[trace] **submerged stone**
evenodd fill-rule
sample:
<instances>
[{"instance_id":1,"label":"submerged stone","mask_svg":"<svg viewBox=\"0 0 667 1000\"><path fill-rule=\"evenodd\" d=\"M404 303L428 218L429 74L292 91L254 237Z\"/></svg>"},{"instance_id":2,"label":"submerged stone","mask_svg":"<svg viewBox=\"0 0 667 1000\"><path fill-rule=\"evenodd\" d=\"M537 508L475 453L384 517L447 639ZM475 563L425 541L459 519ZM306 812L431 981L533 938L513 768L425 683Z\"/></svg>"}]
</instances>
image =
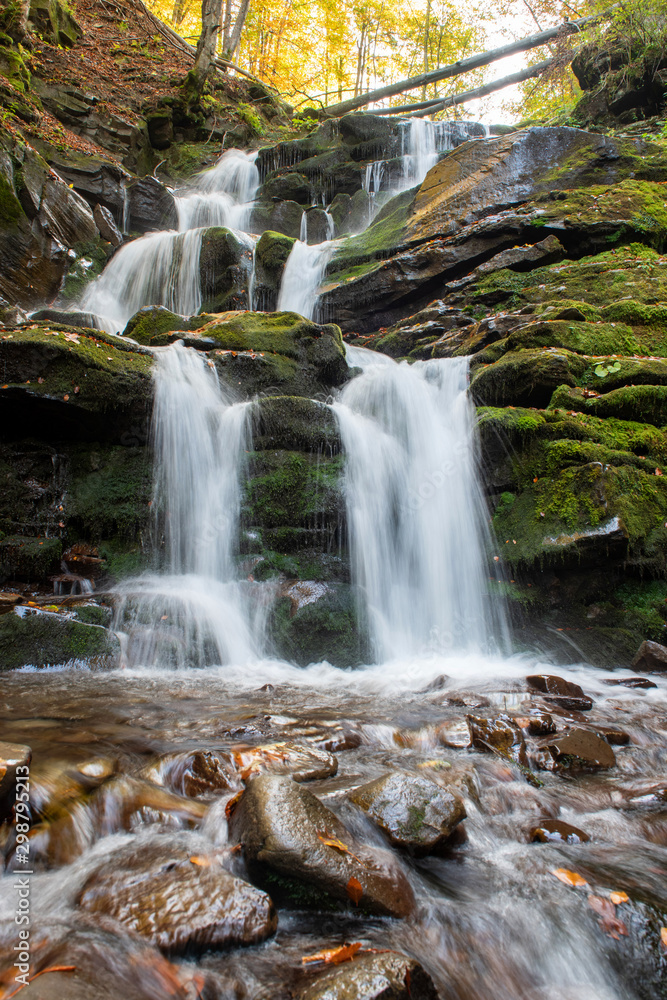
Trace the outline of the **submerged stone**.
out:
<instances>
[{"instance_id":1,"label":"submerged stone","mask_svg":"<svg viewBox=\"0 0 667 1000\"><path fill-rule=\"evenodd\" d=\"M467 720L471 744L479 749L498 753L500 756L507 757L524 768L527 764L525 740L516 722L507 716L501 716L491 719L478 718L468 715Z\"/></svg>"},{"instance_id":2,"label":"submerged stone","mask_svg":"<svg viewBox=\"0 0 667 1000\"><path fill-rule=\"evenodd\" d=\"M562 708L584 711L592 709L593 703L592 699L584 694L580 686L555 675L531 675L526 678L529 687L544 694L554 704Z\"/></svg>"},{"instance_id":3,"label":"submerged stone","mask_svg":"<svg viewBox=\"0 0 667 1000\"><path fill-rule=\"evenodd\" d=\"M390 951L382 954L372 955L357 955L349 962L319 975L295 994L295 1000L436 1000L438 994L432 979L415 959Z\"/></svg>"},{"instance_id":4,"label":"submerged stone","mask_svg":"<svg viewBox=\"0 0 667 1000\"><path fill-rule=\"evenodd\" d=\"M546 743L545 747L553 762L555 770L576 772L580 770L610 768L615 766L616 758L613 750L607 741L592 731L576 728Z\"/></svg>"},{"instance_id":5,"label":"submerged stone","mask_svg":"<svg viewBox=\"0 0 667 1000\"><path fill-rule=\"evenodd\" d=\"M530 841L544 843L561 843L576 844L590 842L590 836L574 826L564 821L557 819L545 819L532 829L529 836Z\"/></svg>"}]
</instances>

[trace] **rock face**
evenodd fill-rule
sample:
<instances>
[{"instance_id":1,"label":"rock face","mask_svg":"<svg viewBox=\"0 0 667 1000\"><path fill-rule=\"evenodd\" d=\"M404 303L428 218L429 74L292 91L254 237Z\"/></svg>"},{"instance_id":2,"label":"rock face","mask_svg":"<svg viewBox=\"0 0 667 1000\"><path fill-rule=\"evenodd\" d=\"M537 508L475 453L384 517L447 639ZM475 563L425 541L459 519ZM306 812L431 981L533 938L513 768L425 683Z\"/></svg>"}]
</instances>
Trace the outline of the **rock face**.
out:
<instances>
[{"instance_id":1,"label":"rock face","mask_svg":"<svg viewBox=\"0 0 667 1000\"><path fill-rule=\"evenodd\" d=\"M306 789L289 778L261 774L250 781L231 818L231 832L242 844L245 859L252 877L267 888L275 898L299 906L334 908L357 905L365 912L386 916L404 917L414 908L414 898L410 886L395 860L386 854L358 843L337 817Z\"/></svg>"},{"instance_id":2,"label":"rock face","mask_svg":"<svg viewBox=\"0 0 667 1000\"><path fill-rule=\"evenodd\" d=\"M395 952L388 952L380 955L360 955L342 966L320 975L311 983L301 989L295 996L295 1000L436 1000L438 995L433 981L417 961Z\"/></svg>"},{"instance_id":3,"label":"rock face","mask_svg":"<svg viewBox=\"0 0 667 1000\"><path fill-rule=\"evenodd\" d=\"M111 918L169 953L258 943L276 931L277 918L271 899L264 893L223 869L215 853L207 851L206 842L202 840L202 855L193 855L191 841L181 844L173 838L155 838L140 847L132 846L115 852L110 862L90 875L79 897L79 906L99 918Z\"/></svg>"},{"instance_id":4,"label":"rock face","mask_svg":"<svg viewBox=\"0 0 667 1000\"><path fill-rule=\"evenodd\" d=\"M434 852L444 845L455 828L466 816L465 806L459 796L425 778L417 778L413 775L398 772L386 775L356 789L348 797L367 814L388 837L392 843L419 856Z\"/></svg>"},{"instance_id":5,"label":"rock face","mask_svg":"<svg viewBox=\"0 0 667 1000\"><path fill-rule=\"evenodd\" d=\"M78 620L75 614L66 614L22 608L18 608L13 613L0 616L0 671L18 668L27 664L39 667L69 663L76 660L94 662L100 666L115 666L120 649L117 637L106 628L97 625L84 623Z\"/></svg>"},{"instance_id":6,"label":"rock face","mask_svg":"<svg viewBox=\"0 0 667 1000\"><path fill-rule=\"evenodd\" d=\"M652 641L648 640L643 642L633 660L631 666L635 669L658 673L667 672L667 647Z\"/></svg>"}]
</instances>

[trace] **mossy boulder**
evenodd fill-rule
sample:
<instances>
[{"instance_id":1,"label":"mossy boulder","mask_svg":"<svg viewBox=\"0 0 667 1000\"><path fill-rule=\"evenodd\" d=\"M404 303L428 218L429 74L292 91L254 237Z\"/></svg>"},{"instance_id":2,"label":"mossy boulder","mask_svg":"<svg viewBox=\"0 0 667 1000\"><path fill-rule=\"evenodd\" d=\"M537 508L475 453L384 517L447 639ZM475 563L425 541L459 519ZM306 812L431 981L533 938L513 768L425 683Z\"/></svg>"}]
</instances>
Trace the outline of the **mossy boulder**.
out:
<instances>
[{"instance_id":1,"label":"mossy boulder","mask_svg":"<svg viewBox=\"0 0 667 1000\"><path fill-rule=\"evenodd\" d=\"M184 317L174 313L162 306L146 306L137 312L128 322L122 333L123 336L129 337L142 345L149 345L156 346L163 342L163 335L178 331L189 332L199 329L212 319L207 313L191 317Z\"/></svg>"},{"instance_id":2,"label":"mossy boulder","mask_svg":"<svg viewBox=\"0 0 667 1000\"><path fill-rule=\"evenodd\" d=\"M279 598L271 611L269 628L276 655L302 666L317 662L326 661L340 667L353 667L369 661L369 651L366 628L360 617L354 588L345 584L319 584L300 581L289 593Z\"/></svg>"},{"instance_id":3,"label":"mossy boulder","mask_svg":"<svg viewBox=\"0 0 667 1000\"><path fill-rule=\"evenodd\" d=\"M99 666L114 666L120 649L118 640L114 633L103 627L84 623L78 620L76 614L51 611L44 611L20 607L14 611L0 616L0 671L15 669L25 666L41 667L86 662Z\"/></svg>"},{"instance_id":4,"label":"mossy boulder","mask_svg":"<svg viewBox=\"0 0 667 1000\"><path fill-rule=\"evenodd\" d=\"M594 414L601 417L608 417L654 424L659 428L667 424L667 385L635 384L620 387L593 397L586 397L581 389L560 386L554 393L549 406L556 408L565 408Z\"/></svg>"},{"instance_id":5,"label":"mossy boulder","mask_svg":"<svg viewBox=\"0 0 667 1000\"><path fill-rule=\"evenodd\" d=\"M255 278L253 307L259 310L269 311L275 308L277 301L285 265L294 244L295 240L282 234L266 230L262 235L256 245L255 252Z\"/></svg>"},{"instance_id":6,"label":"mossy boulder","mask_svg":"<svg viewBox=\"0 0 667 1000\"><path fill-rule=\"evenodd\" d=\"M245 309L249 306L248 295L249 281L252 268L252 242L231 230L217 227L206 229L202 237L199 261L200 284L202 297L202 311L209 313L222 312L231 309Z\"/></svg>"},{"instance_id":7,"label":"mossy boulder","mask_svg":"<svg viewBox=\"0 0 667 1000\"><path fill-rule=\"evenodd\" d=\"M302 397L268 396L257 400L253 405L253 447L258 451L278 449L303 451L322 456L330 456L340 451L340 436L337 422L330 407L322 402Z\"/></svg>"},{"instance_id":8,"label":"mossy boulder","mask_svg":"<svg viewBox=\"0 0 667 1000\"><path fill-rule=\"evenodd\" d=\"M135 348L99 331L62 327L54 329L45 324L36 324L18 329L0 339L0 356L5 382L0 391L0 406L4 407L23 434L35 433L42 438L73 437L119 439L126 433L146 425L152 404L151 357L140 348Z\"/></svg>"},{"instance_id":9,"label":"mossy boulder","mask_svg":"<svg viewBox=\"0 0 667 1000\"><path fill-rule=\"evenodd\" d=\"M477 368L471 383L471 392L478 405L547 406L556 388L560 385L575 385L591 364L575 354L566 351L551 349L546 351L536 350L510 351L494 363Z\"/></svg>"},{"instance_id":10,"label":"mossy boulder","mask_svg":"<svg viewBox=\"0 0 667 1000\"><path fill-rule=\"evenodd\" d=\"M34 537L19 535L9 535L0 539L0 580L14 579L35 582L46 582L50 574L58 571L62 552L62 544L59 537Z\"/></svg>"},{"instance_id":11,"label":"mossy boulder","mask_svg":"<svg viewBox=\"0 0 667 1000\"><path fill-rule=\"evenodd\" d=\"M29 20L33 26L33 30L45 40L59 46L66 48L72 48L83 34L83 30L76 20L70 8L60 0L30 0L29 13Z\"/></svg>"}]
</instances>

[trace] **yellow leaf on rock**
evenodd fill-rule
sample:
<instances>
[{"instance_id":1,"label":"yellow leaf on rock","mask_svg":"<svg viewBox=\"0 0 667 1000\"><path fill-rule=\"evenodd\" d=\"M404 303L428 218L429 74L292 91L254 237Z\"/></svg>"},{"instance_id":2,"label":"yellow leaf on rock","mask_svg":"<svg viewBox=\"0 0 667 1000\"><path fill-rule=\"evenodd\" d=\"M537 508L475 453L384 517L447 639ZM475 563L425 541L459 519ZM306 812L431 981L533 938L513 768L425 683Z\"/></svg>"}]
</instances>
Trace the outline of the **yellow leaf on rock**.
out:
<instances>
[{"instance_id":1,"label":"yellow leaf on rock","mask_svg":"<svg viewBox=\"0 0 667 1000\"><path fill-rule=\"evenodd\" d=\"M667 927L661 927L660 932L661 940L663 945L667 948Z\"/></svg>"},{"instance_id":2,"label":"yellow leaf on rock","mask_svg":"<svg viewBox=\"0 0 667 1000\"><path fill-rule=\"evenodd\" d=\"M623 891L615 891L610 893L610 898L611 902L617 905L628 902L629 898L628 894Z\"/></svg>"},{"instance_id":3,"label":"yellow leaf on rock","mask_svg":"<svg viewBox=\"0 0 667 1000\"><path fill-rule=\"evenodd\" d=\"M302 964L307 965L317 963L329 964L336 965L352 959L361 948L361 942L355 942L357 943L347 944L335 949L324 950L313 955L302 957Z\"/></svg>"},{"instance_id":4,"label":"yellow leaf on rock","mask_svg":"<svg viewBox=\"0 0 667 1000\"><path fill-rule=\"evenodd\" d=\"M587 881L580 875L572 871L562 868L551 870L551 874L552 874L563 883L575 887L584 887L588 885Z\"/></svg>"},{"instance_id":5,"label":"yellow leaf on rock","mask_svg":"<svg viewBox=\"0 0 667 1000\"><path fill-rule=\"evenodd\" d=\"M359 880L354 877L351 877L347 884L346 889L348 896L357 907L363 896L363 888Z\"/></svg>"}]
</instances>

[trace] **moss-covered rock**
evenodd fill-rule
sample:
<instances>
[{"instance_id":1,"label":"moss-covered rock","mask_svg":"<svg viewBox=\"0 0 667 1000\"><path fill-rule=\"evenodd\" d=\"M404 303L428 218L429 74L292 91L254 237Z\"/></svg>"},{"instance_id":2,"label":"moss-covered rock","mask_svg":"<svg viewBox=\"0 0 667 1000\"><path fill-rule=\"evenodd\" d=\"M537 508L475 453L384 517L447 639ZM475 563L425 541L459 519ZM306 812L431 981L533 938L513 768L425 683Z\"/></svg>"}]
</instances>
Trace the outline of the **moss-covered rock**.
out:
<instances>
[{"instance_id":1,"label":"moss-covered rock","mask_svg":"<svg viewBox=\"0 0 667 1000\"><path fill-rule=\"evenodd\" d=\"M266 230L262 235L256 245L255 252L255 281L252 308L269 311L275 308L285 265L295 241L291 238L282 234Z\"/></svg>"},{"instance_id":2,"label":"moss-covered rock","mask_svg":"<svg viewBox=\"0 0 667 1000\"><path fill-rule=\"evenodd\" d=\"M58 571L62 552L62 544L59 537L34 537L19 535L9 535L0 540L0 580L14 579L35 582L46 582L50 574Z\"/></svg>"},{"instance_id":3,"label":"moss-covered rock","mask_svg":"<svg viewBox=\"0 0 667 1000\"><path fill-rule=\"evenodd\" d=\"M550 349L545 351L534 350L510 351L494 363L477 368L471 383L471 391L478 405L547 406L556 388L561 385L575 385L591 364L576 354L561 350Z\"/></svg>"},{"instance_id":4,"label":"moss-covered rock","mask_svg":"<svg viewBox=\"0 0 667 1000\"><path fill-rule=\"evenodd\" d=\"M202 296L202 312L215 313L231 309L244 309L248 307L248 289L252 263L252 241L243 238L232 230L221 228L209 228L203 233L199 259L200 284Z\"/></svg>"},{"instance_id":5,"label":"moss-covered rock","mask_svg":"<svg viewBox=\"0 0 667 1000\"><path fill-rule=\"evenodd\" d=\"M339 667L352 667L368 661L369 653L365 628L359 619L354 589L348 585L320 585L303 581L279 599L271 612L270 630L276 654L302 666L316 662L327 661Z\"/></svg>"},{"instance_id":6,"label":"moss-covered rock","mask_svg":"<svg viewBox=\"0 0 667 1000\"><path fill-rule=\"evenodd\" d=\"M275 449L297 450L323 455L337 454L340 450L340 436L337 422L330 407L318 401L300 397L270 396L257 400L253 405L253 444L256 451Z\"/></svg>"},{"instance_id":7,"label":"moss-covered rock","mask_svg":"<svg viewBox=\"0 0 667 1000\"><path fill-rule=\"evenodd\" d=\"M123 434L145 426L152 405L151 356L137 348L97 331L74 328L53 329L46 324L36 324L16 330L0 338L0 356L5 382L0 391L0 405L12 413L12 420L19 420L23 434L36 433L47 438L75 436L91 438L102 437L120 439Z\"/></svg>"},{"instance_id":8,"label":"moss-covered rock","mask_svg":"<svg viewBox=\"0 0 667 1000\"><path fill-rule=\"evenodd\" d=\"M0 616L0 670L16 669L27 665L38 667L66 664L85 661L100 666L113 666L119 651L118 637L107 629L98 625L86 624L78 620L75 614L41 611L21 607L11 613Z\"/></svg>"},{"instance_id":9,"label":"moss-covered rock","mask_svg":"<svg viewBox=\"0 0 667 1000\"><path fill-rule=\"evenodd\" d=\"M342 460L340 456L322 457L316 454L282 450L270 450L251 454L248 478L245 486L244 519L250 526L259 528L271 548L286 551L291 549L284 529L294 529L292 539L300 541L302 545L318 545L331 549L336 547L338 531L344 510L344 500L341 489ZM272 544L280 539L284 545Z\"/></svg>"}]
</instances>

